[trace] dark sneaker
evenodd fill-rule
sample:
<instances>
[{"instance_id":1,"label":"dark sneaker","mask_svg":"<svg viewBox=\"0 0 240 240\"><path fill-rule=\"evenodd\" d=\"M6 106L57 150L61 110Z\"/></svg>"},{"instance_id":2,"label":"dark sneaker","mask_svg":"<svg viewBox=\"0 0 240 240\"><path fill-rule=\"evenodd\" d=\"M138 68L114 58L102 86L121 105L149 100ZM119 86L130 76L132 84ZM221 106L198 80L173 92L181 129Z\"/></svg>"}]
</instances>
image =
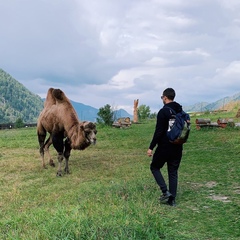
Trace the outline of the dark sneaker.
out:
<instances>
[{"instance_id":1,"label":"dark sneaker","mask_svg":"<svg viewBox=\"0 0 240 240\"><path fill-rule=\"evenodd\" d=\"M173 195L168 191L167 191L164 193L162 194L164 195L160 196L160 201L165 201L166 200L171 196Z\"/></svg>"},{"instance_id":2,"label":"dark sneaker","mask_svg":"<svg viewBox=\"0 0 240 240\"><path fill-rule=\"evenodd\" d=\"M176 203L174 199L169 199L167 202L168 205L174 207L176 207Z\"/></svg>"}]
</instances>

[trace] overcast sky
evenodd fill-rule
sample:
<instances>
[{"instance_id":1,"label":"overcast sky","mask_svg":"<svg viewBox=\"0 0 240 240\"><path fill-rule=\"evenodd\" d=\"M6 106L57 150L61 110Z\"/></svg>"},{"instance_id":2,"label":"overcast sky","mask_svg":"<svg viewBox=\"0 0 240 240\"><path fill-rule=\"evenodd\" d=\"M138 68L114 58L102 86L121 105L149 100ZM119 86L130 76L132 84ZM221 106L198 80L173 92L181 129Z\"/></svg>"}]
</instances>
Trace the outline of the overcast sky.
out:
<instances>
[{"instance_id":1,"label":"overcast sky","mask_svg":"<svg viewBox=\"0 0 240 240\"><path fill-rule=\"evenodd\" d=\"M186 106L201 102L211 102L227 96L231 96L240 91L240 0L234 0L20 0L0 0L0 67L33 92L44 98L49 87L61 88L71 100L79 102L98 108L108 104L118 109L123 108L132 114L134 99L139 99L139 105L145 104L150 107L153 113L163 106L160 97L164 88L171 87L176 90L177 95L175 100Z\"/></svg>"}]
</instances>

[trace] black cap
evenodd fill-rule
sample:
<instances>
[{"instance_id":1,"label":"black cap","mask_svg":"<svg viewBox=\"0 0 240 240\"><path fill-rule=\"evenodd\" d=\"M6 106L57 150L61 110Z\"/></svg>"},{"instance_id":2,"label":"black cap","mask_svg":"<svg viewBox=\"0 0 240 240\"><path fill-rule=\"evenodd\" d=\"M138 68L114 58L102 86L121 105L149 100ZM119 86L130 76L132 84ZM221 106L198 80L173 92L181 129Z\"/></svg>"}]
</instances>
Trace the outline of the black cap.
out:
<instances>
[{"instance_id":1,"label":"black cap","mask_svg":"<svg viewBox=\"0 0 240 240\"><path fill-rule=\"evenodd\" d=\"M175 93L174 89L172 88L168 88L163 91L163 96L166 96L168 99L173 100L174 100L176 94Z\"/></svg>"}]
</instances>

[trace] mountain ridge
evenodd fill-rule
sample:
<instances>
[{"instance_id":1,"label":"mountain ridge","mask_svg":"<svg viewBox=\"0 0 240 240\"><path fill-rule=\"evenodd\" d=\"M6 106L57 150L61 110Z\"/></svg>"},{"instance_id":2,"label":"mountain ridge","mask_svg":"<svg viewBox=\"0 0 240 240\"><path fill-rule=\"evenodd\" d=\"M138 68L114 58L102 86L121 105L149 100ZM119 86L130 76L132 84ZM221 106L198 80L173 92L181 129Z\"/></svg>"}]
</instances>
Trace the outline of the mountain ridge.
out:
<instances>
[{"instance_id":1,"label":"mountain ridge","mask_svg":"<svg viewBox=\"0 0 240 240\"><path fill-rule=\"evenodd\" d=\"M0 123L14 123L19 117L26 123L36 123L40 112L42 111L44 103L44 99L28 90L25 86L16 80L9 74L0 68ZM188 112L201 112L217 110L226 108L224 107L231 102L235 102L240 101L240 92L230 96L228 96L211 103L205 102L201 102L194 104L190 106L184 106L183 109ZM93 107L82 103L70 100L77 113L80 120L82 121L86 120L89 121L96 122L97 114L99 109ZM122 117L128 117L132 120L133 116L123 109L120 109L115 111L114 115L116 119Z\"/></svg>"},{"instance_id":2,"label":"mountain ridge","mask_svg":"<svg viewBox=\"0 0 240 240\"><path fill-rule=\"evenodd\" d=\"M28 90L26 87L15 79L9 74L0 68L0 124L5 123L14 123L19 117L26 123L36 123L39 115L43 108L44 104L44 99ZM95 122L96 120L99 109L92 107L88 105L70 100L73 106L77 113L80 120L83 121L85 120ZM117 118L122 117L128 117L132 118L132 116L123 109L115 110L114 116Z\"/></svg>"},{"instance_id":3,"label":"mountain ridge","mask_svg":"<svg viewBox=\"0 0 240 240\"><path fill-rule=\"evenodd\" d=\"M205 102L199 102L193 105L189 106L184 106L184 110L188 112L202 112L209 111L220 110L220 109L224 110L225 106L231 102L236 102L240 100L240 92L231 96L227 96L216 101L211 103Z\"/></svg>"},{"instance_id":4,"label":"mountain ridge","mask_svg":"<svg viewBox=\"0 0 240 240\"><path fill-rule=\"evenodd\" d=\"M83 121L85 120L88 121L96 122L97 117L98 117L97 113L99 112L99 109L93 107L88 105L70 100L73 106L77 113L80 120ZM129 114L126 110L122 109L117 109L119 110L115 110L114 113L115 118L117 119L121 117L127 117L132 118L133 116Z\"/></svg>"}]
</instances>

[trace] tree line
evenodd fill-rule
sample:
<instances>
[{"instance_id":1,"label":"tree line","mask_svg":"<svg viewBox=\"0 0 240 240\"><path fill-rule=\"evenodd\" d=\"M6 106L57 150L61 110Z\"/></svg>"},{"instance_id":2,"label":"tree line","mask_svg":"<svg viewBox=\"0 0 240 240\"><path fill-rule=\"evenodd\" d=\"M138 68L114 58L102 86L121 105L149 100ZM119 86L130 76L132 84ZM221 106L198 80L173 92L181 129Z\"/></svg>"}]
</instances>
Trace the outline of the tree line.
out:
<instances>
[{"instance_id":1,"label":"tree line","mask_svg":"<svg viewBox=\"0 0 240 240\"><path fill-rule=\"evenodd\" d=\"M96 114L98 115L97 119L97 123L100 124L108 126L110 126L117 120L115 114L115 112L111 106L112 105L107 104L106 105L100 108L98 113ZM7 129L16 128L29 127L36 126L36 123L29 124L25 123L23 119L20 116L15 122L5 123L1 123L0 121L0 129ZM140 105L138 109L138 117L140 121L140 122L148 119L152 119L156 118L157 113L151 113L150 107L145 105Z\"/></svg>"},{"instance_id":2,"label":"tree line","mask_svg":"<svg viewBox=\"0 0 240 240\"><path fill-rule=\"evenodd\" d=\"M106 104L106 105L100 108L98 113L96 114L98 115L97 119L97 123L109 126L111 126L116 119L115 116L113 108L108 104ZM143 121L147 119L152 119L156 118L157 114L158 113L151 113L150 107L145 105L140 105L138 109L138 115L139 121Z\"/></svg>"}]
</instances>

